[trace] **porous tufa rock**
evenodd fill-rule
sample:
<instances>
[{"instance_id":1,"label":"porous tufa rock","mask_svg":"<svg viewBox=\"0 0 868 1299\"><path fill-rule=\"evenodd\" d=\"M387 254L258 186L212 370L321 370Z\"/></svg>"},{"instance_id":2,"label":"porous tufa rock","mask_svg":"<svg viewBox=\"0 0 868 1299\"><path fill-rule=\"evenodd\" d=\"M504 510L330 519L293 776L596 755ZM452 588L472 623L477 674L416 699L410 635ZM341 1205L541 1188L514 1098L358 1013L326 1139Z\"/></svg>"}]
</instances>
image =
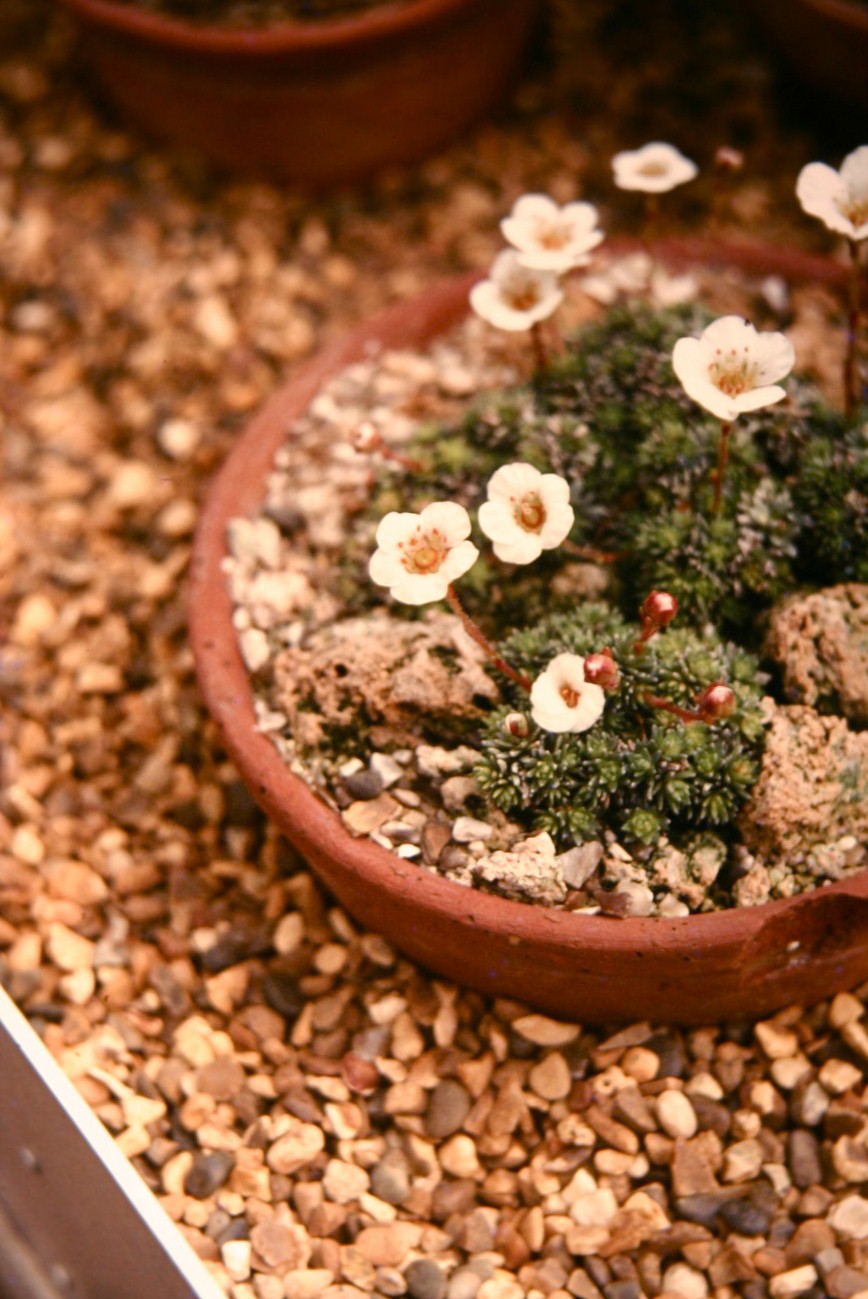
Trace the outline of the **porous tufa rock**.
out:
<instances>
[{"instance_id":1,"label":"porous tufa rock","mask_svg":"<svg viewBox=\"0 0 868 1299\"><path fill-rule=\"evenodd\" d=\"M842 718L823 716L803 705L777 706L769 699L763 702L770 721L759 779L739 821L744 845L770 864L789 861L794 865L811 846L835 841L848 834L864 843L868 837L868 732L852 732Z\"/></svg>"},{"instance_id":2,"label":"porous tufa rock","mask_svg":"<svg viewBox=\"0 0 868 1299\"><path fill-rule=\"evenodd\" d=\"M868 724L868 584L850 583L832 587L807 595L799 595L782 603L772 611L765 650L782 667L784 692L789 700L827 711L839 712L861 727Z\"/></svg>"},{"instance_id":3,"label":"porous tufa rock","mask_svg":"<svg viewBox=\"0 0 868 1299\"><path fill-rule=\"evenodd\" d=\"M502 895L525 901L530 900L556 906L566 899L567 887L552 837L544 832L522 841L511 851L497 851L473 864L472 869L474 881L480 885L495 885Z\"/></svg>"},{"instance_id":4,"label":"porous tufa rock","mask_svg":"<svg viewBox=\"0 0 868 1299\"><path fill-rule=\"evenodd\" d=\"M399 745L420 737L424 728L449 735L461 720L479 715L479 700L496 700L498 690L482 665L482 653L464 632L458 619L445 613L432 613L422 622L410 622L384 614L349 619L317 630L301 646L286 648L275 661L275 698L290 720L294 732L307 744L317 744L324 734L326 721L333 726L357 725L363 716L377 729L377 746Z\"/></svg>"}]
</instances>

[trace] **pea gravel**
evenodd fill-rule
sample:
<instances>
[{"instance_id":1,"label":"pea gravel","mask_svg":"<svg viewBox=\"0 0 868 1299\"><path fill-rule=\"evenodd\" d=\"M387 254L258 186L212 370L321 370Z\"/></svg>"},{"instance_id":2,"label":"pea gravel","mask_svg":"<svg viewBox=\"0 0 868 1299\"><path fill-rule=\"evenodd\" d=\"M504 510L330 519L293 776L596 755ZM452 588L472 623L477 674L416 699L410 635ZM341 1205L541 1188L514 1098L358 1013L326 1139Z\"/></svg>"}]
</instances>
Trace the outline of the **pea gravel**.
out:
<instances>
[{"instance_id":1,"label":"pea gravel","mask_svg":"<svg viewBox=\"0 0 868 1299\"><path fill-rule=\"evenodd\" d=\"M217 179L198 162L149 148L90 97L64 21L46 0L7 0L0 15L0 745L0 978L226 1292L236 1299L338 1299L410 1295L417 1299L767 1299L848 1299L868 1293L867 988L811 1009L790 1008L765 1023L681 1031L640 1023L609 1032L569 1025L429 979L375 935L358 932L256 810L220 748L195 686L184 626L183 575L202 491L242 426L293 365L359 318L455 269L484 266L500 245L497 220L522 190L543 189L561 200L610 193L602 158L658 135L705 163L720 142L747 148L751 167L738 201L740 219L773 238L805 234L790 183L806 158L838 160L857 143L845 114L807 122L742 20L678 2L638 24L634 3L555 5L553 33L504 113L448 152L360 191L316 203L261 183ZM603 224L625 228L635 215L629 198L610 199ZM671 217L687 224L710 193L698 185Z\"/></svg>"}]
</instances>

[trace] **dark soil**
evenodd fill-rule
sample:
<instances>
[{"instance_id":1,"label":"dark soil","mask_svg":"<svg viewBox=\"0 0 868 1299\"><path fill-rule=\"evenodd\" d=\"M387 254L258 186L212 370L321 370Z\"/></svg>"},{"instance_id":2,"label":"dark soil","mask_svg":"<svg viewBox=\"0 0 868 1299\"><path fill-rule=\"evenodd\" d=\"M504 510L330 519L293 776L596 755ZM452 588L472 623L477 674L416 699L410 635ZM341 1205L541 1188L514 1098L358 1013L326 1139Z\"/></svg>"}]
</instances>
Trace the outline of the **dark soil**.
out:
<instances>
[{"instance_id":1,"label":"dark soil","mask_svg":"<svg viewBox=\"0 0 868 1299\"><path fill-rule=\"evenodd\" d=\"M388 5L394 6L404 0L117 0L122 4L152 13L209 27L222 26L229 28L263 27L289 20L314 21L343 17Z\"/></svg>"}]
</instances>

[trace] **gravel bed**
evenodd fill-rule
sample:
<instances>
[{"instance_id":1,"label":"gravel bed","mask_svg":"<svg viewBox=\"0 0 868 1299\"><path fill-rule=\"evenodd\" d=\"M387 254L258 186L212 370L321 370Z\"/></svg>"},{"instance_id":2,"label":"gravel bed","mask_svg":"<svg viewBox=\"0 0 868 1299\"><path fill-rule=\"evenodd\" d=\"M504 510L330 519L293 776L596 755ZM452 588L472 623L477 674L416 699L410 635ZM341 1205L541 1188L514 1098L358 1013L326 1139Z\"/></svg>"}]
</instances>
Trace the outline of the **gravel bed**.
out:
<instances>
[{"instance_id":1,"label":"gravel bed","mask_svg":"<svg viewBox=\"0 0 868 1299\"><path fill-rule=\"evenodd\" d=\"M0 979L232 1299L345 1299L409 1295L416 1299L737 1299L853 1299L868 1292L866 1161L867 987L763 1023L681 1031L641 1023L614 1032L561 1024L431 979L346 919L251 803L200 704L185 634L183 576L202 491L244 423L292 366L358 319L456 269L485 266L500 244L496 221L521 191L542 188L560 198L608 193L599 159L658 134L705 162L718 142L748 147L751 168L738 206L756 230L776 238L806 231L792 200L792 177L808 157L838 160L857 143L845 114L806 123L795 102L777 98L766 57L728 10L697 34L690 4L660 6L660 17L635 27L653 58L637 56L633 4L614 34L608 6L562 6L553 66L541 54L510 108L463 143L415 170L390 174L365 191L315 203L263 184L218 179L194 160L150 149L89 99L65 23L46 0L7 0L0 14L0 741ZM628 229L632 203L611 199L605 226ZM685 224L707 192L698 188L672 216ZM657 23L684 20L662 44Z\"/></svg>"}]
</instances>

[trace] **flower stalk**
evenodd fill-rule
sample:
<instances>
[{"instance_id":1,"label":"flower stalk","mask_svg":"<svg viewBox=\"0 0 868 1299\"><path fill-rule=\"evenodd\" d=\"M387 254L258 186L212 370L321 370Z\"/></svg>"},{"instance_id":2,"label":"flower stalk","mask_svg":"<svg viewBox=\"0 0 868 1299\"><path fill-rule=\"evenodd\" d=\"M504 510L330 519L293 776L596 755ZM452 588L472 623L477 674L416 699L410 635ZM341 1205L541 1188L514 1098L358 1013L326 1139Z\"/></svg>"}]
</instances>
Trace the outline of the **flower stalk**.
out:
<instances>
[{"instance_id":1,"label":"flower stalk","mask_svg":"<svg viewBox=\"0 0 868 1299\"><path fill-rule=\"evenodd\" d=\"M488 639L460 602L454 585L450 584L446 592L445 598L451 610L460 620L466 632L482 649L498 670L525 691L529 693L532 683L528 677L518 672L507 663Z\"/></svg>"}]
</instances>

